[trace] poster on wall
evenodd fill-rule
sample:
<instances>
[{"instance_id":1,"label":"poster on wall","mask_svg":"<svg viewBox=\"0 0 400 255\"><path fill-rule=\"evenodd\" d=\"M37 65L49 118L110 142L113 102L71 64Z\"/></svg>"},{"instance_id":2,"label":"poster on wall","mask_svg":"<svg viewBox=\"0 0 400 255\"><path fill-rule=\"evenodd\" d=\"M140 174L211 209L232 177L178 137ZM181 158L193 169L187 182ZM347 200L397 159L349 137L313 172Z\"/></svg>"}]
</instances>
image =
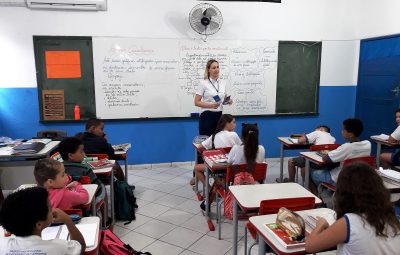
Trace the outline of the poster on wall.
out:
<instances>
[{"instance_id":1,"label":"poster on wall","mask_svg":"<svg viewBox=\"0 0 400 255\"><path fill-rule=\"evenodd\" d=\"M53 51L45 50L45 59L46 67L47 79L58 78L81 78L81 68L80 51Z\"/></svg>"},{"instance_id":2,"label":"poster on wall","mask_svg":"<svg viewBox=\"0 0 400 255\"><path fill-rule=\"evenodd\" d=\"M64 90L42 90L42 112L43 120L65 120L65 115Z\"/></svg>"}]
</instances>

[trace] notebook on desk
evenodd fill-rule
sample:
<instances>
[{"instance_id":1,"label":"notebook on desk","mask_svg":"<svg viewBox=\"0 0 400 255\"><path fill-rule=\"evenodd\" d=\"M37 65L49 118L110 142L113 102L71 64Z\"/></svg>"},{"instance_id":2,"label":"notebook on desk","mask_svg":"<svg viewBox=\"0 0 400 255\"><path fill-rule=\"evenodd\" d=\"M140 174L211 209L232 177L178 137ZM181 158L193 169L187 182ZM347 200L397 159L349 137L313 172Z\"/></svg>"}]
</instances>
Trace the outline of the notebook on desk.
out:
<instances>
[{"instance_id":1,"label":"notebook on desk","mask_svg":"<svg viewBox=\"0 0 400 255\"><path fill-rule=\"evenodd\" d=\"M42 232L42 239L45 240L50 240L58 238L59 239L64 240L68 240L70 239L68 230L66 226L67 225L59 225L61 226L46 227ZM89 248L94 246L95 245L97 229L97 224L93 223L89 223L85 224L77 224L76 226L79 230L83 236L87 247Z\"/></svg>"},{"instance_id":2,"label":"notebook on desk","mask_svg":"<svg viewBox=\"0 0 400 255\"><path fill-rule=\"evenodd\" d=\"M13 148L13 155L26 154L34 154L42 150L45 146L45 144L40 142L33 142L31 143L22 143L14 147Z\"/></svg>"}]
</instances>

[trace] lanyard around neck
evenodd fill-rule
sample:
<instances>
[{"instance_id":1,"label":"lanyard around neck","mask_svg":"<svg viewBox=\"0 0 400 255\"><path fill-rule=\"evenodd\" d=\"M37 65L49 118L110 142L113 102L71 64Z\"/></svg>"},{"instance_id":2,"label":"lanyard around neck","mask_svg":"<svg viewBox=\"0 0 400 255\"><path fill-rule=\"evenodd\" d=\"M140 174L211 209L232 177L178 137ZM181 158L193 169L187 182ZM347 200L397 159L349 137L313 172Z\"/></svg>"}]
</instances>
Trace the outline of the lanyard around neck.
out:
<instances>
[{"instance_id":1,"label":"lanyard around neck","mask_svg":"<svg viewBox=\"0 0 400 255\"><path fill-rule=\"evenodd\" d=\"M213 86L217 93L219 93L219 85L218 81L216 81L218 84L218 89L216 88L210 79L209 77L208 79L209 81L212 86Z\"/></svg>"}]
</instances>

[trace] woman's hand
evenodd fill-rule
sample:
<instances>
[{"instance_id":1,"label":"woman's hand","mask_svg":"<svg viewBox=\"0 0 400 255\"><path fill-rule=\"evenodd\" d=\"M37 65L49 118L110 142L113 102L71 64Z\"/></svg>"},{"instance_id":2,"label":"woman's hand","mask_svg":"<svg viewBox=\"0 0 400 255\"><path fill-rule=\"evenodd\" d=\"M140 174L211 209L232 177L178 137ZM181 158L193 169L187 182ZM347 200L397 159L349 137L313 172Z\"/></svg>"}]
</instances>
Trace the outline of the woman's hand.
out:
<instances>
[{"instance_id":1,"label":"woman's hand","mask_svg":"<svg viewBox=\"0 0 400 255\"><path fill-rule=\"evenodd\" d=\"M222 103L218 102L220 103L214 102L210 103L211 105L211 107L209 108L217 109L220 105Z\"/></svg>"}]
</instances>

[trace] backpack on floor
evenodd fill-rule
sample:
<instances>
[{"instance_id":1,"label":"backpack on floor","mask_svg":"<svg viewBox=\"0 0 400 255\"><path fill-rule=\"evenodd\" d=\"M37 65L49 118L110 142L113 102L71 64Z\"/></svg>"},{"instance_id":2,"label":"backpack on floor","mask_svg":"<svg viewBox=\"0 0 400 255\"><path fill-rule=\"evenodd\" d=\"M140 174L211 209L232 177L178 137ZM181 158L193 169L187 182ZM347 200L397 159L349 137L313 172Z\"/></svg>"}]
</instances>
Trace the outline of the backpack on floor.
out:
<instances>
[{"instance_id":1,"label":"backpack on floor","mask_svg":"<svg viewBox=\"0 0 400 255\"><path fill-rule=\"evenodd\" d=\"M135 215L135 211L138 206L136 203L136 199L131 188L126 181L122 180L115 180L114 183L114 190L115 212L117 220L129 221L123 224L125 225L129 224L131 221L136 219Z\"/></svg>"},{"instance_id":2,"label":"backpack on floor","mask_svg":"<svg viewBox=\"0 0 400 255\"><path fill-rule=\"evenodd\" d=\"M147 252L142 252L134 250L129 244L126 244L121 241L111 230L107 229L102 231L101 230L101 235L100 246L99 250L101 255L117 255L115 254L122 255L152 255L151 253Z\"/></svg>"}]
</instances>

